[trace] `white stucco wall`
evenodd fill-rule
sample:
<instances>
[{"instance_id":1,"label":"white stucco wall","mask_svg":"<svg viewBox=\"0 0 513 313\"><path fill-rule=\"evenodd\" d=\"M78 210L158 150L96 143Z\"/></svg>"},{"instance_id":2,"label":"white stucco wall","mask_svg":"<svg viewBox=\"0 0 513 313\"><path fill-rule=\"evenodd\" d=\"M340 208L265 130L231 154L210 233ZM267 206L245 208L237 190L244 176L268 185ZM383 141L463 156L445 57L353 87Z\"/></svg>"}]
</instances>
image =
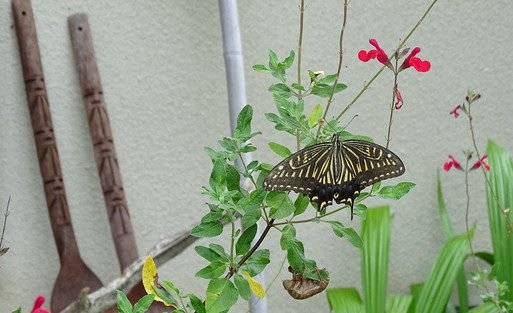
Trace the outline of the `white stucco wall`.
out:
<instances>
[{"instance_id":1,"label":"white stucco wall","mask_svg":"<svg viewBox=\"0 0 513 313\"><path fill-rule=\"evenodd\" d=\"M178 232L197 222L207 209L200 187L208 184L211 162L203 150L204 145L217 148L217 141L230 133L218 1L35 1L33 6L46 83L71 215L82 258L106 284L115 278L119 272L104 205L67 27L67 16L80 12L88 13L99 67L129 208L140 254L144 254L161 236ZM395 116L391 147L405 161L407 172L400 180L416 182L417 187L399 202L372 200L367 205L391 204L393 213L389 279L389 293L406 294L410 284L422 282L444 240L438 217L436 194L436 170L444 165L449 153L462 158L461 150L472 149L466 119L449 116L449 110L462 103L468 88L480 92L484 98L473 107L479 148L484 152L488 138L493 139L513 154L512 127L513 37L512 3L506 0L485 3L476 0L440 1L409 40L409 47L422 47L420 57L431 61L432 69L426 74L411 70L401 73L399 83L405 105ZM10 312L20 305L28 311L37 295L49 297L60 266L49 222L27 105L10 2L5 0L0 7L0 117L0 208L12 196L5 243L11 250L0 259L0 311ZM262 162L275 163L280 159L266 146L270 140L294 147L293 139L277 132L262 114L275 109L267 89L274 80L251 69L252 64L267 63L267 49L273 49L282 58L297 46L298 18L297 1L239 1L239 15L246 73L247 99L255 111L253 129L263 131L253 142L259 148L254 157ZM415 24L431 2L426 0L400 0L396 1L351 1L344 44L345 50L342 81L350 87L335 98L334 115L350 101L379 67L378 62L361 63L356 56L360 49L370 49L368 38L376 38L387 52L391 51ZM335 72L338 60L338 39L342 13L341 0L307 1L303 57L304 81L307 69ZM359 251L345 241L335 237L326 225L309 224L298 226L298 237L305 242L307 253L331 271L330 287L361 287ZM360 116L349 126L352 132L372 137L383 145L387 127L393 75L385 72L349 111L344 124L356 113ZM191 248L159 269L161 278L173 281L182 291L204 294L205 280L193 276L206 263ZM302 302L292 300L281 286L280 280L290 276L284 271L268 295L269 312L328 312L328 305L324 294ZM485 206L484 187L479 171L471 175L472 202L469 220L477 222L475 245L477 251L491 249ZM457 234L464 231L464 200L463 175L442 173L447 206ZM277 232L272 232L262 246L272 249L272 262L266 270L267 282L275 276L283 258ZM359 229L360 219L351 220L343 212L336 217L346 225ZM233 312L245 312L246 305L240 302ZM471 287L473 303L479 303L478 293ZM307 99L308 111L319 101ZM475 270L468 261L468 270Z\"/></svg>"}]
</instances>

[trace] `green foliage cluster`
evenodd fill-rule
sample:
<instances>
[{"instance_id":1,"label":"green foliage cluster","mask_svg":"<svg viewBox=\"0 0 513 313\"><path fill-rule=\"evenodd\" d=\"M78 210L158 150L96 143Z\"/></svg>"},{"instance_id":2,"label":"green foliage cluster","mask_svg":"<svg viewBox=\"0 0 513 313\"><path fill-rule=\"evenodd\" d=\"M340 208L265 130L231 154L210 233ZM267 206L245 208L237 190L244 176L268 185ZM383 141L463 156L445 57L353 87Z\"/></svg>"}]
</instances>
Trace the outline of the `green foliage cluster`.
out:
<instances>
[{"instance_id":1,"label":"green foliage cluster","mask_svg":"<svg viewBox=\"0 0 513 313\"><path fill-rule=\"evenodd\" d=\"M328 219L332 214L345 208L343 206L323 215L316 212L315 217L299 220L307 211L309 204L309 198L301 194L292 196L285 192L277 191L267 191L262 188L262 181L273 166L254 160L246 164L242 155L256 150L250 139L262 133L252 131L253 108L247 104L238 115L236 128L233 133L233 137L225 137L218 142L221 150L205 147L213 165L208 186L203 187L203 195L208 198L208 211L201 219L201 223L192 229L191 234L198 237L217 237L228 227L230 231L230 242L224 246L212 243L207 246L196 246L195 250L208 264L197 272L196 276L209 280L205 300L205 312L214 313L226 311L237 302L239 297L247 301L250 297L249 282L240 273L246 271L252 277L262 272L270 261L270 251L266 249L251 249L251 243L257 235L257 223L260 219L266 224L266 228L259 238L258 246L271 228L281 232L280 244L290 266L309 279L318 280L317 261L306 256L303 242L297 239L294 223L315 222L329 225L336 237L345 238L357 248L361 248L364 244L357 232L336 219ZM321 104L316 105L310 114L306 115L303 97L296 101L290 99L299 89L305 93L301 96L311 95L327 97L335 87L335 93L343 90L347 87L342 84L334 84L335 78L332 74L322 78L310 71L311 83L308 88L297 84L286 85L286 71L294 61L294 51L283 61L279 62L275 53L269 51L269 66L257 65L253 69L268 73L279 79L280 83L273 85L269 88L278 113L265 113L266 119L274 123L277 130L286 132L292 135L302 144L309 145L329 139L334 133L342 132L343 128L337 125L337 119L323 124L318 124L323 112ZM379 184L369 192L363 192L356 200L355 210L357 214L364 217L366 208L362 201L367 198L373 196L389 199L399 199L413 187L413 183L402 182L395 186L386 186L380 189ZM292 152L285 146L271 141L268 146L281 157L288 157ZM345 139L371 139L363 136L357 136L344 132L341 137ZM250 188L241 188L241 178L249 182ZM321 279L327 278L328 274L320 269ZM235 223L240 218L240 227Z\"/></svg>"}]
</instances>

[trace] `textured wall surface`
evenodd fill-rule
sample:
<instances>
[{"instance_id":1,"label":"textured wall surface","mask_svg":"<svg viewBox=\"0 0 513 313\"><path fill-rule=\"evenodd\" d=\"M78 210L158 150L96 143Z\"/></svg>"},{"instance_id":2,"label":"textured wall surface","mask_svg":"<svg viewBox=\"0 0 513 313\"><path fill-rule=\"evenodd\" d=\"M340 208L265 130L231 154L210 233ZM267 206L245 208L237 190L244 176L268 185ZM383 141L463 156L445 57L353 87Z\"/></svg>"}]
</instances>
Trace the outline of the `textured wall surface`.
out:
<instances>
[{"instance_id":1,"label":"textured wall surface","mask_svg":"<svg viewBox=\"0 0 513 313\"><path fill-rule=\"evenodd\" d=\"M216 1L79 1L33 0L33 7L48 94L73 224L82 257L104 283L110 282L119 272L100 186L67 27L67 16L80 12L88 13L99 67L129 208L140 254L144 254L163 235L170 235L198 222L207 210L201 187L208 184L211 162L203 150L204 145L218 149L217 140L229 134L228 105L218 5ZM477 143L483 153L488 139L493 139L513 154L512 127L513 35L512 2L504 0L487 3L475 0L440 1L409 40L407 46L423 48L420 57L431 61L432 67L428 73L419 73L411 69L401 73L399 84L405 104L394 116L391 149L402 157L408 171L400 180L415 182L418 186L399 202L374 200L367 205L390 204L393 216L388 293L407 294L410 284L423 282L444 240L438 216L436 193L436 172L452 153L462 161L462 150L473 149L465 116L456 119L448 112L462 102L469 88L484 95L474 108ZM0 6L0 117L0 204L12 197L5 244L11 250L0 259L0 300L3 312L12 311L20 305L28 311L38 294L49 298L60 265L49 222L26 100L17 42L9 0ZM275 163L280 160L267 146L268 141L275 141L294 149L294 138L275 131L263 114L275 109L267 87L275 81L269 76L251 70L252 64L267 64L267 49L273 49L282 59L298 46L298 1L239 1L239 15L246 73L247 100L254 108L254 129L264 133L253 140L258 149L254 157L262 162ZM368 38L376 38L387 52L391 52L417 22L432 1L423 0L373 1L350 1L344 45L344 65L341 80L350 87L337 95L331 113L336 116L380 67L377 62L361 63L356 56L360 49L370 49ZM343 8L339 0L306 1L302 78L307 81L306 69L335 72L338 60L338 44ZM331 276L330 287L361 287L359 251L346 241L334 236L326 224L298 225L298 238L304 241L307 255L314 256L320 266L329 268ZM372 137L383 145L387 128L393 76L385 71L347 113L341 122L344 126L354 114L359 115L350 125L351 132ZM194 277L194 273L207 264L191 248L158 269L161 278L173 281L184 292L204 293L206 287L204 279ZM302 302L291 300L279 281L290 276L284 270L268 294L269 312L328 312L328 305L324 294ZM476 251L491 250L482 178L477 170L470 177L471 202L470 222L477 222ZM463 175L458 172L444 173L442 177L448 210L457 234L465 231ZM279 233L273 230L262 246L271 249L272 262L266 269L266 280L271 281L278 271L284 256L279 247ZM345 211L335 217L345 225L359 229L360 219L351 220ZM479 303L478 293L471 287L472 303ZM307 113L320 100L307 100ZM247 306L240 302L233 312L244 312ZM288 77L293 82L297 71L292 69ZM468 270L475 270L470 262L466 263Z\"/></svg>"}]
</instances>

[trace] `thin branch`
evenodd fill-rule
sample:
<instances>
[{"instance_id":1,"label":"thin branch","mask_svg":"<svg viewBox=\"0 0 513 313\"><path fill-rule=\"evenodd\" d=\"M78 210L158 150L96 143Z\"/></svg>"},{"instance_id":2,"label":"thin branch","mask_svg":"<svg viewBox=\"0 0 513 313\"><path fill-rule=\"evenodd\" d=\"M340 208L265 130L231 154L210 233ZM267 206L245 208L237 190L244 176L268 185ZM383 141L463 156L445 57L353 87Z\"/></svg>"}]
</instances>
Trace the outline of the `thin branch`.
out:
<instances>
[{"instance_id":1,"label":"thin branch","mask_svg":"<svg viewBox=\"0 0 513 313\"><path fill-rule=\"evenodd\" d=\"M12 196L9 196L6 208L6 211L4 217L4 221L3 225L2 234L0 238L0 249L2 248L2 244L4 237L4 235L6 227L6 223L9 213L9 208L11 197Z\"/></svg>"}]
</instances>

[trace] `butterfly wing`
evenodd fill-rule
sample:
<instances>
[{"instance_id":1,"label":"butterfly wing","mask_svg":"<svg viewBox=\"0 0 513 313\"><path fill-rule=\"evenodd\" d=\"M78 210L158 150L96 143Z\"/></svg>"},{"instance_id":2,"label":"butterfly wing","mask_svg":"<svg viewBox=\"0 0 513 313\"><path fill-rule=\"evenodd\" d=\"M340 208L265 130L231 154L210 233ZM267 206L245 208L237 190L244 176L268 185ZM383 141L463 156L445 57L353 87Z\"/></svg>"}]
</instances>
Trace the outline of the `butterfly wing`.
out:
<instances>
[{"instance_id":1,"label":"butterfly wing","mask_svg":"<svg viewBox=\"0 0 513 313\"><path fill-rule=\"evenodd\" d=\"M323 166L331 156L332 145L331 142L325 142L308 147L297 152L288 157L275 166L268 174L263 181L263 186L266 190L289 191L293 191L307 195L318 185L318 177L324 175L327 169Z\"/></svg>"},{"instance_id":2,"label":"butterfly wing","mask_svg":"<svg viewBox=\"0 0 513 313\"><path fill-rule=\"evenodd\" d=\"M342 158L342 163L340 175L334 188L333 197L336 202L350 205L352 210L355 198L359 195L361 190L380 181L402 175L405 171L404 165L397 155L385 148L377 144L366 141L356 140L342 141L342 147L339 151ZM325 186L321 186L317 188L330 188ZM331 204L329 200L327 204Z\"/></svg>"}]
</instances>

